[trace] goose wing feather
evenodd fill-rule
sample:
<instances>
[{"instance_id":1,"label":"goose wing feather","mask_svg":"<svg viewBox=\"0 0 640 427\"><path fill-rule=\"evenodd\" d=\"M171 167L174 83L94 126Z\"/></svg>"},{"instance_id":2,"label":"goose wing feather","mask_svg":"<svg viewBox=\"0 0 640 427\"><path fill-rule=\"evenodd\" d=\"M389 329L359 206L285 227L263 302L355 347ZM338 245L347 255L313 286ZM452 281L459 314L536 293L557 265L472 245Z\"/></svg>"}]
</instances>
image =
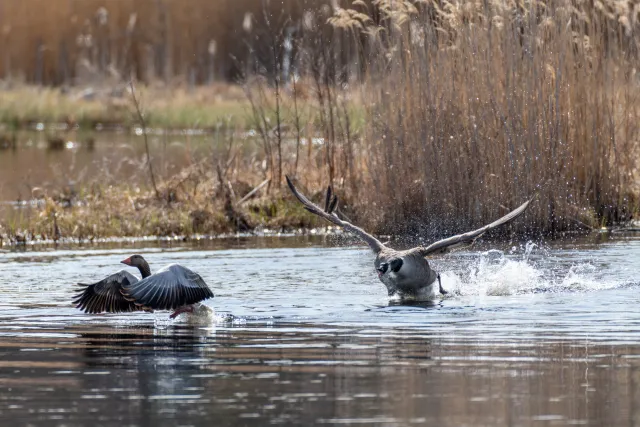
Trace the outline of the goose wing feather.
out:
<instances>
[{"instance_id":1,"label":"goose wing feather","mask_svg":"<svg viewBox=\"0 0 640 427\"><path fill-rule=\"evenodd\" d=\"M121 270L93 284L83 284L79 283L78 286L84 287L83 291L73 297L73 302L77 308L87 313L99 313L106 312L111 313L130 312L142 310L136 304L124 298L121 292L124 286L128 286L134 283L138 282L138 278L127 271Z\"/></svg>"},{"instance_id":2,"label":"goose wing feather","mask_svg":"<svg viewBox=\"0 0 640 427\"><path fill-rule=\"evenodd\" d=\"M132 301L137 305L147 309L160 310L169 310L196 303L214 296L212 292L200 275L185 267L176 264L172 264L160 270L156 273L135 283L123 287L122 293L125 298Z\"/></svg>"},{"instance_id":3,"label":"goose wing feather","mask_svg":"<svg viewBox=\"0 0 640 427\"><path fill-rule=\"evenodd\" d=\"M421 256L426 256L433 253L439 252L443 252L447 249L451 249L457 246L472 244L475 240L486 232L497 227L508 223L514 220L523 214L533 199L530 199L517 208L499 219L487 225L475 230L466 233L453 236L436 242L426 247L420 247L418 250Z\"/></svg>"},{"instance_id":4,"label":"goose wing feather","mask_svg":"<svg viewBox=\"0 0 640 427\"><path fill-rule=\"evenodd\" d=\"M373 236L362 229L346 221L340 219L333 211L337 202L337 198L332 202L330 201L331 197L330 190L327 194L327 199L325 203L327 211L322 210L320 207L311 202L308 198L298 191L288 176L286 176L287 183L291 191L294 195L304 206L306 210L356 235L370 247L375 254L377 254L386 247Z\"/></svg>"}]
</instances>

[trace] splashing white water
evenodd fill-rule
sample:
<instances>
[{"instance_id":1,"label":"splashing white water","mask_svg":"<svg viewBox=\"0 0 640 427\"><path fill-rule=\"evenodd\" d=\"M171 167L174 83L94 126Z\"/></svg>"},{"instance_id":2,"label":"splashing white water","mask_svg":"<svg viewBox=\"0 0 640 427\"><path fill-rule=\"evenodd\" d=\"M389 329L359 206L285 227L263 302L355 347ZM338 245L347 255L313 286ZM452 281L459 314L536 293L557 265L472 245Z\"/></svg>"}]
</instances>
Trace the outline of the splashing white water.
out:
<instances>
[{"instance_id":1,"label":"splashing white water","mask_svg":"<svg viewBox=\"0 0 640 427\"><path fill-rule=\"evenodd\" d=\"M560 283L562 289L578 291L583 291L597 289L607 289L617 287L619 284L615 282L606 282L598 277L598 272L596 266L589 264L580 264L569 267L569 270Z\"/></svg>"},{"instance_id":2,"label":"splashing white water","mask_svg":"<svg viewBox=\"0 0 640 427\"><path fill-rule=\"evenodd\" d=\"M502 296L543 292L580 292L616 288L625 284L614 279L605 280L601 270L589 262L571 265L549 265L551 261L543 249L530 242L525 245L524 251L512 248L508 255L498 250L491 250L477 254L470 259L465 257L463 267L457 266L450 269L445 269L441 274L444 288L458 295L479 295Z\"/></svg>"},{"instance_id":3,"label":"splashing white water","mask_svg":"<svg viewBox=\"0 0 640 427\"><path fill-rule=\"evenodd\" d=\"M457 274L452 271L448 271L442 274L444 283L448 283L454 292L461 295L509 295L529 292L538 287L543 279L543 273L526 260L515 260L506 257L503 252L496 250L492 250L482 253L468 265L466 271L462 271Z\"/></svg>"}]
</instances>

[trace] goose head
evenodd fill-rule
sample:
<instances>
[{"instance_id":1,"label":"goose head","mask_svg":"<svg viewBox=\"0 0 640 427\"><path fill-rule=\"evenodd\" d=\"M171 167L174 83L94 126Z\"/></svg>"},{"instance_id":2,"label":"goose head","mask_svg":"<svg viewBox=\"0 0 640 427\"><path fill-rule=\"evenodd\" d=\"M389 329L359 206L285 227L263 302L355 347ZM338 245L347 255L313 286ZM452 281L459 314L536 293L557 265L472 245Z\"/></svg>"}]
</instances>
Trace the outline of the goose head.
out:
<instances>
[{"instance_id":1,"label":"goose head","mask_svg":"<svg viewBox=\"0 0 640 427\"><path fill-rule=\"evenodd\" d=\"M396 257L387 260L381 261L376 260L375 266L379 279L387 288L389 297L395 295L397 291L398 274L404 264L403 258Z\"/></svg>"},{"instance_id":2,"label":"goose head","mask_svg":"<svg viewBox=\"0 0 640 427\"><path fill-rule=\"evenodd\" d=\"M135 254L126 259L120 262L129 266L138 268L143 278L145 278L151 275L151 272L149 264L147 262L141 255Z\"/></svg>"},{"instance_id":3,"label":"goose head","mask_svg":"<svg viewBox=\"0 0 640 427\"><path fill-rule=\"evenodd\" d=\"M126 259L121 261L123 264L134 267L138 267L142 266L146 264L146 260L140 255L136 254L137 255L133 255Z\"/></svg>"},{"instance_id":4,"label":"goose head","mask_svg":"<svg viewBox=\"0 0 640 427\"><path fill-rule=\"evenodd\" d=\"M402 266L403 266L404 262L401 258L394 258L387 262L383 262L377 265L376 269L380 278L386 275L390 275L392 273L398 273Z\"/></svg>"}]
</instances>

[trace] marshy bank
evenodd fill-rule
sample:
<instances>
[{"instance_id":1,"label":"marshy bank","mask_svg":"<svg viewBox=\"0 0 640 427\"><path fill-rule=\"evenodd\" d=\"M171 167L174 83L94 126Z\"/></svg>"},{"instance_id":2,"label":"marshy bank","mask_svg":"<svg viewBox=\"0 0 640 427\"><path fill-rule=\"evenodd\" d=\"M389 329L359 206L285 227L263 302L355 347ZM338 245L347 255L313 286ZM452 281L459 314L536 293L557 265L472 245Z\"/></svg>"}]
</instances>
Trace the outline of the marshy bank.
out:
<instances>
[{"instance_id":1,"label":"marshy bank","mask_svg":"<svg viewBox=\"0 0 640 427\"><path fill-rule=\"evenodd\" d=\"M18 132L16 148L0 150L0 199L0 240L5 245L28 243L74 243L108 241L129 237L139 238L199 239L218 236L276 235L311 231L327 225L306 212L286 189L272 184L260 139L252 134L221 133L218 137L198 132L160 132L148 135L157 194L151 185L143 135L110 132L68 134L62 145L51 145L46 132ZM313 175L325 159L324 141L319 137L308 144L304 139L300 150L298 184L319 203L323 200L327 176ZM342 196L340 209L356 223L375 228L377 223L367 216L367 207ZM439 229L440 221L425 236L397 235L402 240L443 237L446 233L463 231ZM288 168L295 164L296 142L289 139L284 145ZM520 220L505 231L520 231L524 221ZM374 230L379 234L392 234L380 223ZM543 233L528 232L529 237Z\"/></svg>"},{"instance_id":2,"label":"marshy bank","mask_svg":"<svg viewBox=\"0 0 640 427\"><path fill-rule=\"evenodd\" d=\"M220 147L232 147L193 161L185 170L159 177L156 191L144 165L135 182L79 181L77 204L49 199L35 211L45 234L138 233L153 224L144 234L169 234L196 228L191 213L205 211L203 227L215 233L225 224L252 223L276 228L311 222L283 189L283 174L295 175L310 195L332 183L345 202L349 218L377 233L431 237L473 228L499 217L535 193L538 197L528 213L509 230L519 233L552 235L573 230L586 230L627 221L638 216L640 119L640 81L637 70L639 22L637 7L624 3L588 5L583 3L525 4L466 2L432 3L380 0L347 7L322 8L297 18L300 31L289 32L290 19L274 19L253 25L248 39L264 41L242 73L242 113L225 108L238 126L218 126ZM245 193L267 181L254 200L239 202ZM130 107L126 111L131 122L139 126ZM129 157L146 166L145 155ZM12 230L25 221L13 218ZM117 213L103 214L113 206Z\"/></svg>"},{"instance_id":3,"label":"marshy bank","mask_svg":"<svg viewBox=\"0 0 640 427\"><path fill-rule=\"evenodd\" d=\"M232 138L217 140L209 135L166 132L149 138L152 168L147 163L143 137L129 134L101 133L88 135L76 134L77 140L68 139L60 147L50 144L45 132L21 132L15 149L0 150L0 193L4 201L0 205L0 237L6 242L17 242L72 239L83 241L122 236L192 236L196 234L216 235L222 233L264 231L270 229L282 231L283 227L298 228L309 224L299 207L278 191L272 189L267 193L269 180L265 178L263 162L256 152L257 144L246 136L236 143ZM151 169L157 186L157 193L149 179ZM93 142L88 145L83 138Z\"/></svg>"}]
</instances>

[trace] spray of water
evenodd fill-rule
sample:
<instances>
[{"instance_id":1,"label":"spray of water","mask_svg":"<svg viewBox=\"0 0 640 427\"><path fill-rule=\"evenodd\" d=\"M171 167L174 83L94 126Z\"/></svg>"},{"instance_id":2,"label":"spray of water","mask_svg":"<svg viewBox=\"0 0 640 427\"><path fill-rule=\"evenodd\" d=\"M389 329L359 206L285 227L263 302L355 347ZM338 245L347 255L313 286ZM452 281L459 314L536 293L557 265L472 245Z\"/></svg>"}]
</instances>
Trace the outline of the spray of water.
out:
<instances>
[{"instance_id":1,"label":"spray of water","mask_svg":"<svg viewBox=\"0 0 640 427\"><path fill-rule=\"evenodd\" d=\"M514 247L507 252L494 249L478 253L467 253L451 265L441 266L443 284L455 295L486 295L499 296L546 292L580 292L615 288L627 285L623 281L609 276L590 261L573 264L561 263L546 249L528 241L523 247Z\"/></svg>"}]
</instances>

